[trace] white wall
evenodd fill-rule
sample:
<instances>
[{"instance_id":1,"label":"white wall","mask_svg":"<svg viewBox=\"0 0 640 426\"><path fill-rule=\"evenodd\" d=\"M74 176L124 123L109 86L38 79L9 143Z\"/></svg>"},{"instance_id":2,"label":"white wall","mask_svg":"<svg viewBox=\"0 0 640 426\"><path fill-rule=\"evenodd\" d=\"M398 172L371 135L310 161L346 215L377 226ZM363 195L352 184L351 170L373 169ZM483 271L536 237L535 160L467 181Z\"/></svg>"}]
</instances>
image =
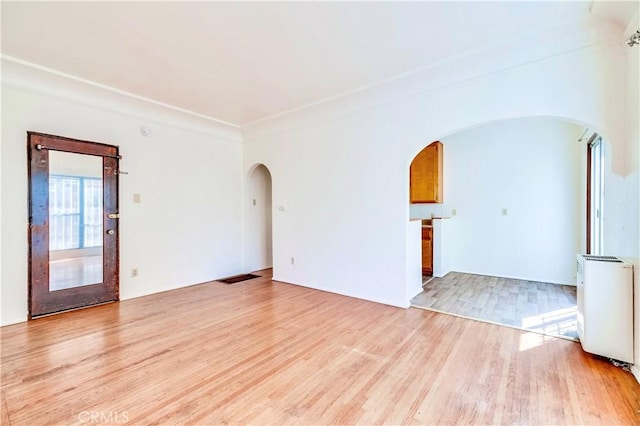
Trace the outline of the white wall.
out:
<instances>
[{"instance_id":1,"label":"white wall","mask_svg":"<svg viewBox=\"0 0 640 426\"><path fill-rule=\"evenodd\" d=\"M456 210L456 215L449 219L447 234L442 236L447 240L447 253L450 268L456 271L555 283L575 285L575 255L583 250L580 245L584 231L582 216L583 188L581 178L584 145L577 142L584 127L546 117L503 121L472 129L441 139L444 146L445 211ZM507 209L507 215L502 215L502 209Z\"/></svg>"},{"instance_id":2,"label":"white wall","mask_svg":"<svg viewBox=\"0 0 640 426\"><path fill-rule=\"evenodd\" d=\"M448 217L451 213L445 209L444 203L436 204L432 203L428 203L422 204L415 203L410 205L410 218L415 219L428 219L434 217ZM443 180L446 189L447 183L443 175ZM446 203L446 194L443 194L444 200Z\"/></svg>"},{"instance_id":3,"label":"white wall","mask_svg":"<svg viewBox=\"0 0 640 426\"><path fill-rule=\"evenodd\" d=\"M394 81L385 102L376 103L360 92L357 100L341 98L243 128L245 143L245 166L257 163L268 164L274 179L274 206L282 206L285 210L274 209L274 275L276 279L405 307L407 288L413 286L406 263L408 246L407 239L409 164L426 142L444 139L449 135L490 122L525 117L555 117L588 124L608 137L615 147L620 144L623 106L619 101L626 88L620 78L624 60L618 48L604 43L595 47L579 49L422 91L402 92L400 82ZM576 225L572 221L561 226L572 229ZM297 257L295 266L288 263L291 256ZM520 213L513 210L507 222ZM569 275L562 266L557 274Z\"/></svg>"},{"instance_id":4,"label":"white wall","mask_svg":"<svg viewBox=\"0 0 640 426\"><path fill-rule=\"evenodd\" d=\"M4 283L4 274L2 265L4 240L3 231L3 220L4 198L2 190L3 186L3 179L2 166L3 162L2 145L1 147L2 141L0 138L0 326L4 324L2 317L2 308L5 304L3 295ZM0 83L0 100L3 99L3 88ZM1 138L1 130L2 124L0 121L0 136ZM2 107L0 104L0 110ZM0 12L1 15L1 9Z\"/></svg>"},{"instance_id":5,"label":"white wall","mask_svg":"<svg viewBox=\"0 0 640 426\"><path fill-rule=\"evenodd\" d=\"M448 218L441 219L436 219L432 220L433 228L433 277L443 277L451 271L451 263L450 265L451 255L448 253L451 251L450 246L451 244L455 243L450 236L449 228L450 228L452 221Z\"/></svg>"},{"instance_id":6,"label":"white wall","mask_svg":"<svg viewBox=\"0 0 640 426\"><path fill-rule=\"evenodd\" d=\"M625 127L627 131L624 139L625 149L612 158L611 174L605 174L605 212L604 247L606 251L625 257L634 264L634 299L635 309L634 326L635 340L633 373L640 382L640 208L638 204L640 199L640 45L631 48L624 46L624 53L626 60L626 72L624 77L627 89L624 95L626 102ZM628 37L640 27L640 17L637 12L624 34Z\"/></svg>"},{"instance_id":7,"label":"white wall","mask_svg":"<svg viewBox=\"0 0 640 426\"><path fill-rule=\"evenodd\" d=\"M241 172L242 148L238 130L221 128L215 123L198 122L174 112L136 102L90 87L63 79L35 75L33 70L21 70L3 62L1 172L2 220L1 224L2 324L24 321L27 317L27 165L26 134L28 130L118 145L122 154L121 169L130 174L120 176L120 265L121 269L120 296L125 299L210 280L242 272L242 221ZM143 125L153 128L152 137L143 137L138 129ZM140 277L130 278L130 268L139 268ZM141 193L141 204L133 204L133 193Z\"/></svg>"},{"instance_id":8,"label":"white wall","mask_svg":"<svg viewBox=\"0 0 640 426\"><path fill-rule=\"evenodd\" d=\"M265 138L253 139L249 137L245 145L245 164L263 163L268 165L273 177L273 247L274 279L405 307L408 303L406 250L408 246L406 239L408 215L408 188L394 185L399 170L402 182L410 160L404 161L400 150L367 149L365 142L369 137L379 143L385 138L379 126L363 129L360 120L340 117L328 123L316 123ZM390 164L401 164L396 171ZM290 257L295 257L295 265L290 264Z\"/></svg>"},{"instance_id":9,"label":"white wall","mask_svg":"<svg viewBox=\"0 0 640 426\"><path fill-rule=\"evenodd\" d=\"M271 176L267 168L263 165L257 165L250 173L247 179L247 184L245 188L245 261L245 268L247 272L255 271L272 267L272 185Z\"/></svg>"},{"instance_id":10,"label":"white wall","mask_svg":"<svg viewBox=\"0 0 640 426\"><path fill-rule=\"evenodd\" d=\"M407 233L406 264L407 282L409 283L405 297L408 301L418 294L422 291L422 222L418 220L407 221Z\"/></svg>"},{"instance_id":11,"label":"white wall","mask_svg":"<svg viewBox=\"0 0 640 426\"><path fill-rule=\"evenodd\" d=\"M638 223L633 219L637 217L639 210L639 200L636 195L640 190L639 182L637 145L634 150L629 150L627 157L616 160L615 153L609 141L605 139L604 152L605 162L603 198L604 202L603 213L603 245L604 254L622 256L632 260L637 257L640 233Z\"/></svg>"}]
</instances>

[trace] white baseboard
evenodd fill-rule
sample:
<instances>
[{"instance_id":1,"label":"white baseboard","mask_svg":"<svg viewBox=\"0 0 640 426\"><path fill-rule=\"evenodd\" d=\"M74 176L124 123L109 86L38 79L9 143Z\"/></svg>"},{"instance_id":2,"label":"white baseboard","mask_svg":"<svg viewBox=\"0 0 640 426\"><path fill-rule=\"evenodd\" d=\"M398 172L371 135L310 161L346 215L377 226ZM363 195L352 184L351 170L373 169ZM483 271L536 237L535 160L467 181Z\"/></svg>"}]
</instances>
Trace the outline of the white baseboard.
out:
<instances>
[{"instance_id":1,"label":"white baseboard","mask_svg":"<svg viewBox=\"0 0 640 426\"><path fill-rule=\"evenodd\" d=\"M631 369L631 372L638 382L640 383L640 366L636 365L632 365L630 369Z\"/></svg>"}]
</instances>

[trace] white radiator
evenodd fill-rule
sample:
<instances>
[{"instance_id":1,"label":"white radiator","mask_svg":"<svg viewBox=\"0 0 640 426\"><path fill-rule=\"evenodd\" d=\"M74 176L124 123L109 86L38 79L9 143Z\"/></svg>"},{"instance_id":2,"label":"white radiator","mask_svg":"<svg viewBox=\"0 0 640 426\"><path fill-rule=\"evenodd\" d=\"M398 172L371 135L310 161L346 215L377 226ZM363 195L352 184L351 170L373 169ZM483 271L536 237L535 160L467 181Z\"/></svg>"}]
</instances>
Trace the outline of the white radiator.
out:
<instances>
[{"instance_id":1,"label":"white radiator","mask_svg":"<svg viewBox=\"0 0 640 426\"><path fill-rule=\"evenodd\" d=\"M577 320L578 334L584 351L621 361L633 363L633 265L613 256L596 256L583 254L577 256Z\"/></svg>"}]
</instances>

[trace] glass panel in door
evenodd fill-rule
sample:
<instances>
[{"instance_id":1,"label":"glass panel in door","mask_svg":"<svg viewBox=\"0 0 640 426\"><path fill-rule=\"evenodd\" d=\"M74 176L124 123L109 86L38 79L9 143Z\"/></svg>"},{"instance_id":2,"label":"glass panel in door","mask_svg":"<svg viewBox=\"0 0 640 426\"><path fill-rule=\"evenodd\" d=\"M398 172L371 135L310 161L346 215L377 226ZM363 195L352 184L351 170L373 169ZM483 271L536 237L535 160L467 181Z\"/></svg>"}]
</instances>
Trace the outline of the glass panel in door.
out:
<instances>
[{"instance_id":1,"label":"glass panel in door","mask_svg":"<svg viewBox=\"0 0 640 426\"><path fill-rule=\"evenodd\" d=\"M94 284L103 283L103 230L102 157L59 151L49 151L49 290L53 291Z\"/></svg>"}]
</instances>

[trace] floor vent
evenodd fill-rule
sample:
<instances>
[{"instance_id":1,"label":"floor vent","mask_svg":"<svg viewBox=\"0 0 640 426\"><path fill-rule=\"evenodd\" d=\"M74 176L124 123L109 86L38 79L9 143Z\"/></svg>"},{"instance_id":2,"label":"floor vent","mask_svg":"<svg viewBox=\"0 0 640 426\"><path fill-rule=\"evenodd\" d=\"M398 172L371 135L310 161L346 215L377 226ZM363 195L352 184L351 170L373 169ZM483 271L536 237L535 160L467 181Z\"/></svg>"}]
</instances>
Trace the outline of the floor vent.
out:
<instances>
[{"instance_id":1,"label":"floor vent","mask_svg":"<svg viewBox=\"0 0 640 426\"><path fill-rule=\"evenodd\" d=\"M238 275L218 280L216 281L226 284L232 284L257 278L261 277L259 275L249 274L241 274L243 275Z\"/></svg>"}]
</instances>

